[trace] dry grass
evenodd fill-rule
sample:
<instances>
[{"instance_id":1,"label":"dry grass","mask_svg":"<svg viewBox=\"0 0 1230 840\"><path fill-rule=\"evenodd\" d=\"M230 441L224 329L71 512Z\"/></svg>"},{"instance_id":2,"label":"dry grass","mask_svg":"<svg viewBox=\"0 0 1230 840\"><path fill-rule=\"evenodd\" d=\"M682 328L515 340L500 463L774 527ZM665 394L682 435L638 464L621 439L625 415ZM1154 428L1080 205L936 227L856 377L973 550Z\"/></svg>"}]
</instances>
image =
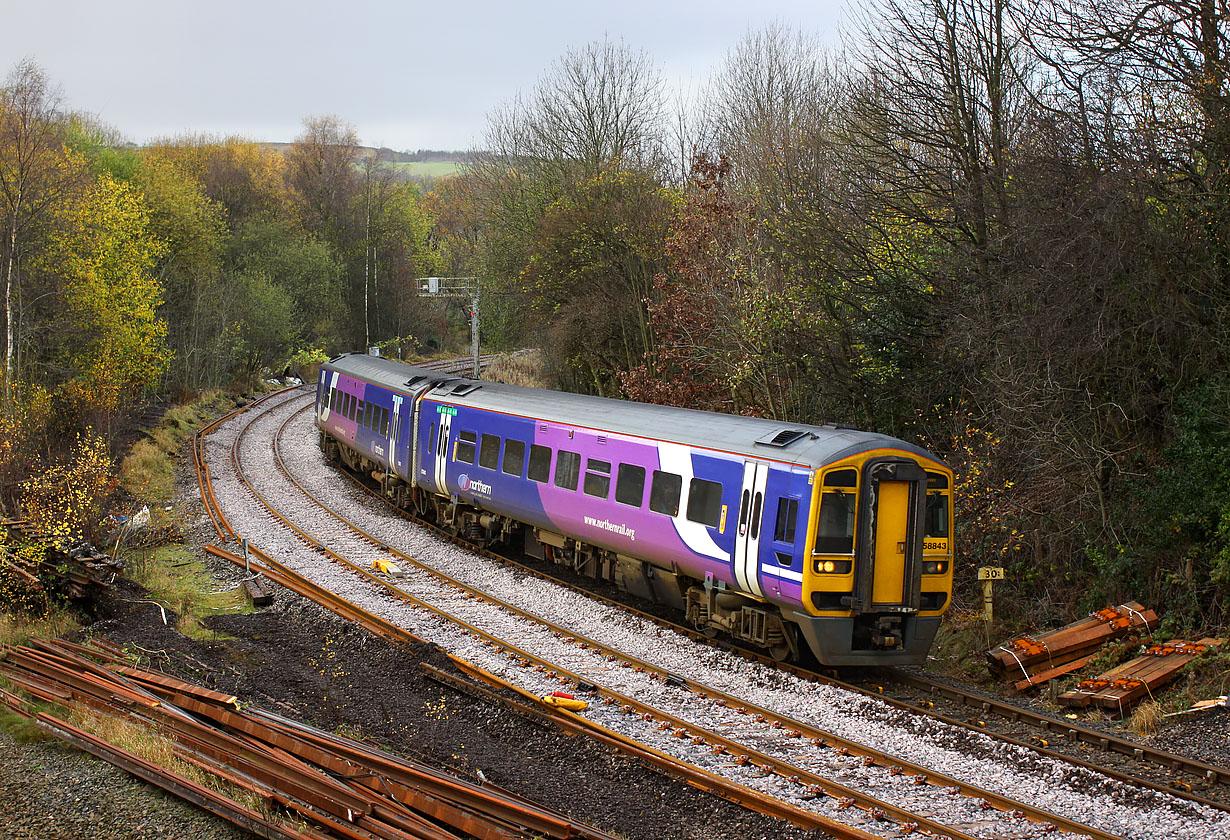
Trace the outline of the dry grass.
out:
<instances>
[{"instance_id":1,"label":"dry grass","mask_svg":"<svg viewBox=\"0 0 1230 840\"><path fill-rule=\"evenodd\" d=\"M548 387L545 365L541 352L536 349L515 354L506 354L488 365L483 375L484 379L529 387L543 388Z\"/></svg>"},{"instance_id":2,"label":"dry grass","mask_svg":"<svg viewBox=\"0 0 1230 840\"><path fill-rule=\"evenodd\" d=\"M173 477L174 467L185 443L195 432L229 407L229 402L223 393L214 391L207 393L191 404L170 408L155 428L131 447L121 466L121 485L137 497L152 505L162 505L170 501L173 494Z\"/></svg>"},{"instance_id":3,"label":"dry grass","mask_svg":"<svg viewBox=\"0 0 1230 840\"><path fill-rule=\"evenodd\" d=\"M0 613L0 644L18 645L25 644L32 638L59 638L80 629L80 622L75 614L62 606L53 603L44 616L37 617Z\"/></svg>"},{"instance_id":4,"label":"dry grass","mask_svg":"<svg viewBox=\"0 0 1230 840\"><path fill-rule=\"evenodd\" d=\"M1165 710L1161 703L1151 699L1140 703L1132 713L1128 721L1128 727L1138 735L1146 737L1157 731L1163 724Z\"/></svg>"}]
</instances>

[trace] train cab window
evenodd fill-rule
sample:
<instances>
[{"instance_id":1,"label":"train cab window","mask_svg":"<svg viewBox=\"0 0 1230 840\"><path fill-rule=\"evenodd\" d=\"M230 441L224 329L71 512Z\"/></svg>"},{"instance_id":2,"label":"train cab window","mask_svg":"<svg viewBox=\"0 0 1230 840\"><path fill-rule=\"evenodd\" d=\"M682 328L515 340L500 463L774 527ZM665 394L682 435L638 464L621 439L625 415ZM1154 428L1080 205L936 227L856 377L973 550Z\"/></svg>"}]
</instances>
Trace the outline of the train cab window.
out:
<instances>
[{"instance_id":1,"label":"train cab window","mask_svg":"<svg viewBox=\"0 0 1230 840\"><path fill-rule=\"evenodd\" d=\"M795 540L799 499L785 498L779 499L774 534L774 541L793 544Z\"/></svg>"},{"instance_id":2,"label":"train cab window","mask_svg":"<svg viewBox=\"0 0 1230 840\"><path fill-rule=\"evenodd\" d=\"M579 454L565 450L559 450L557 459L554 485L567 490L577 490L581 458Z\"/></svg>"},{"instance_id":3,"label":"train cab window","mask_svg":"<svg viewBox=\"0 0 1230 840\"><path fill-rule=\"evenodd\" d=\"M852 469L834 471L825 475L814 552L821 554L853 554L856 500L857 471Z\"/></svg>"},{"instance_id":4,"label":"train cab window","mask_svg":"<svg viewBox=\"0 0 1230 840\"><path fill-rule=\"evenodd\" d=\"M688 520L706 525L713 528L719 527L721 516L721 506L722 484L697 478L693 478L690 483L690 489L687 510L687 516Z\"/></svg>"},{"instance_id":5,"label":"train cab window","mask_svg":"<svg viewBox=\"0 0 1230 840\"><path fill-rule=\"evenodd\" d=\"M949 495L946 491L949 485L947 475L929 472L925 514L925 537L945 538L949 536Z\"/></svg>"},{"instance_id":6,"label":"train cab window","mask_svg":"<svg viewBox=\"0 0 1230 840\"><path fill-rule=\"evenodd\" d=\"M479 455L479 465L485 468L494 470L498 468L499 464L500 445L501 441L499 437L495 435L482 434Z\"/></svg>"},{"instance_id":7,"label":"train cab window","mask_svg":"<svg viewBox=\"0 0 1230 840\"><path fill-rule=\"evenodd\" d=\"M503 473L520 477L523 469L525 456L525 442L517 440L509 439L505 441L503 459L501 468Z\"/></svg>"},{"instance_id":8,"label":"train cab window","mask_svg":"<svg viewBox=\"0 0 1230 840\"><path fill-rule=\"evenodd\" d=\"M472 431L460 431L456 449L456 460L468 463L473 464L475 459L477 439L477 434Z\"/></svg>"},{"instance_id":9,"label":"train cab window","mask_svg":"<svg viewBox=\"0 0 1230 840\"><path fill-rule=\"evenodd\" d=\"M604 499L609 496L611 463L593 459L587 459L586 470L583 489L585 494Z\"/></svg>"},{"instance_id":10,"label":"train cab window","mask_svg":"<svg viewBox=\"0 0 1230 840\"><path fill-rule=\"evenodd\" d=\"M617 502L635 507L640 507L643 500L646 471L644 467L627 464L620 464L618 470L615 497Z\"/></svg>"},{"instance_id":11,"label":"train cab window","mask_svg":"<svg viewBox=\"0 0 1230 840\"><path fill-rule=\"evenodd\" d=\"M673 473L655 470L652 477L649 506L652 511L672 516L678 516L682 482L681 476Z\"/></svg>"},{"instance_id":12,"label":"train cab window","mask_svg":"<svg viewBox=\"0 0 1230 840\"><path fill-rule=\"evenodd\" d=\"M538 483L547 483L550 475L551 457L551 449L545 446L531 445L527 474L529 479Z\"/></svg>"}]
</instances>

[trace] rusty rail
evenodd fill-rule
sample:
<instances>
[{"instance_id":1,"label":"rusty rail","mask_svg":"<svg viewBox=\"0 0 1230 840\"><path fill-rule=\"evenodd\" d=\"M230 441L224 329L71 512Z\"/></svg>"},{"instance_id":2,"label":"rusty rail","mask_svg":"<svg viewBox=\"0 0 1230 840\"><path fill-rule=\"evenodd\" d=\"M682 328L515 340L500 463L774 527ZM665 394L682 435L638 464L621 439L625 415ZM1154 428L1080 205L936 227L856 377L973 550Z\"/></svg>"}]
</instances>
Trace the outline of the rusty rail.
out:
<instances>
[{"instance_id":1,"label":"rusty rail","mask_svg":"<svg viewBox=\"0 0 1230 840\"><path fill-rule=\"evenodd\" d=\"M0 692L0 701L33 720L35 725L256 833L286 839L331 837L437 840L547 838L554 840L613 840L613 836L493 786L483 786L272 713L242 707L236 698L124 662L111 651L42 640L27 647L3 647L0 672L16 686L66 707L84 706L126 717L171 739L176 756L306 824L306 829L286 826L174 772L119 749L46 713L41 713L11 692Z\"/></svg>"}]
</instances>

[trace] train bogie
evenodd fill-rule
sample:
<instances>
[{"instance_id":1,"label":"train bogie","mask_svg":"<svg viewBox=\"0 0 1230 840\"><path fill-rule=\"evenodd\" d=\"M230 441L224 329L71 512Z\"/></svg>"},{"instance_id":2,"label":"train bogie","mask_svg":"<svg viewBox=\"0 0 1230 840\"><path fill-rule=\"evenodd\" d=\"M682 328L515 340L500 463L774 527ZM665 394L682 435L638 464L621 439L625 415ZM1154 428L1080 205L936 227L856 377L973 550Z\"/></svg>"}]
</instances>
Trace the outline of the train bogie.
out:
<instances>
[{"instance_id":1,"label":"train bogie","mask_svg":"<svg viewBox=\"0 0 1230 840\"><path fill-rule=\"evenodd\" d=\"M884 436L830 427L788 426L768 421L456 379L368 356L346 356L323 365L317 398L317 423L328 454L380 480L389 498L477 541L515 543L529 554L614 583L634 594L676 607L697 627L754 644L780 657L795 657L805 646L829 666L923 662L951 591L951 470L921 448Z\"/></svg>"}]
</instances>

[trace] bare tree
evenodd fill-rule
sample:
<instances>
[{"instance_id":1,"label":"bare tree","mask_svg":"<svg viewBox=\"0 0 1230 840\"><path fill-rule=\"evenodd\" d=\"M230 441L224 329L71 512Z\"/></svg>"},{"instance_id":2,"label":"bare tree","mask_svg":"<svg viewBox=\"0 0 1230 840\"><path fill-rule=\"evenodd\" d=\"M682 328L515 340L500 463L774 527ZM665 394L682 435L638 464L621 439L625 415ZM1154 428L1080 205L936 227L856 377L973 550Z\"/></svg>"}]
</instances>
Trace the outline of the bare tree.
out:
<instances>
[{"instance_id":1,"label":"bare tree","mask_svg":"<svg viewBox=\"0 0 1230 840\"><path fill-rule=\"evenodd\" d=\"M16 313L21 293L22 256L28 239L81 177L81 168L68 159L63 148L64 120L59 110L60 96L43 71L32 59L24 59L11 71L0 94L0 204L4 212L4 266L5 306L4 405L11 400L15 374L15 356L17 324Z\"/></svg>"}]
</instances>

